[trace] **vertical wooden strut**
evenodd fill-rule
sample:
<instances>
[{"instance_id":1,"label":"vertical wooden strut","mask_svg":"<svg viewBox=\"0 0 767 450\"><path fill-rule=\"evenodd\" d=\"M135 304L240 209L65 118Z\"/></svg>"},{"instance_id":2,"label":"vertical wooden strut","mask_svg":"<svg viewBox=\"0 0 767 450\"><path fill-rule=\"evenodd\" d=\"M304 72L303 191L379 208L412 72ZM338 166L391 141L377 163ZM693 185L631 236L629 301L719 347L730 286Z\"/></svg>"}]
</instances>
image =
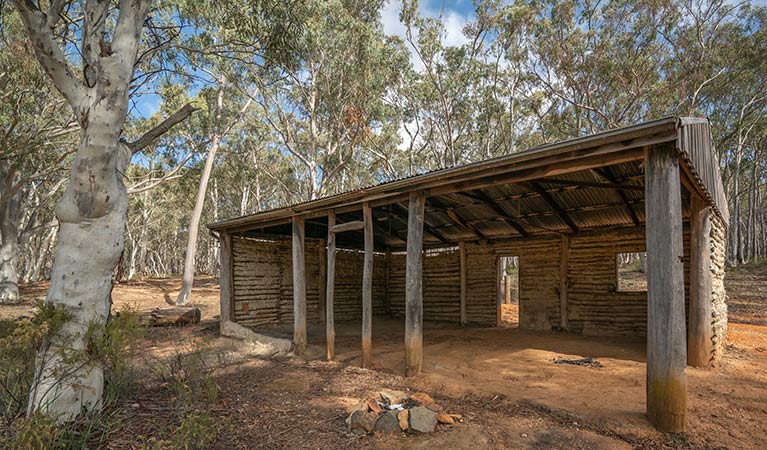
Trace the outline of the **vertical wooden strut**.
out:
<instances>
[{"instance_id":1,"label":"vertical wooden strut","mask_svg":"<svg viewBox=\"0 0 767 450\"><path fill-rule=\"evenodd\" d=\"M306 295L305 272L304 233L304 216L293 216L292 225L292 263L293 279L294 307L294 337L295 353L301 356L305 351L307 342L306 335Z\"/></svg>"},{"instance_id":2,"label":"vertical wooden strut","mask_svg":"<svg viewBox=\"0 0 767 450\"><path fill-rule=\"evenodd\" d=\"M711 230L711 208L705 203L701 197L693 193L691 201L690 268L690 284L689 321L687 345L687 357L688 365L698 367L706 367L710 366L713 349L712 334L712 294L710 234Z\"/></svg>"},{"instance_id":3,"label":"vertical wooden strut","mask_svg":"<svg viewBox=\"0 0 767 450\"><path fill-rule=\"evenodd\" d=\"M460 325L462 326L466 325L467 321L466 299L467 295L467 280L466 257L465 242L459 242L460 282Z\"/></svg>"},{"instance_id":4,"label":"vertical wooden strut","mask_svg":"<svg viewBox=\"0 0 767 450\"><path fill-rule=\"evenodd\" d=\"M319 281L318 306L320 318L320 322L324 324L326 320L326 293L327 271L327 259L326 240L322 238L319 242L319 275L318 273Z\"/></svg>"},{"instance_id":5,"label":"vertical wooden strut","mask_svg":"<svg viewBox=\"0 0 767 450\"><path fill-rule=\"evenodd\" d=\"M568 314L567 310L568 296L568 276L569 254L569 242L570 238L566 235L562 235L560 269L560 285L559 289L560 301L560 327L563 331L568 329Z\"/></svg>"},{"instance_id":6,"label":"vertical wooden strut","mask_svg":"<svg viewBox=\"0 0 767 450\"><path fill-rule=\"evenodd\" d=\"M386 317L391 317L391 303L390 299L391 285L391 250L387 249L385 256L385 294L383 304Z\"/></svg>"},{"instance_id":7,"label":"vertical wooden strut","mask_svg":"<svg viewBox=\"0 0 767 450\"><path fill-rule=\"evenodd\" d=\"M665 432L683 432L685 428L686 405L687 399L685 367L687 363L684 294L682 214L679 165L676 152L672 145L647 149L645 156L646 235L648 263L647 379L647 417L658 430Z\"/></svg>"},{"instance_id":8,"label":"vertical wooden strut","mask_svg":"<svg viewBox=\"0 0 767 450\"><path fill-rule=\"evenodd\" d=\"M363 205L364 238L364 257L362 291L362 367L370 367L372 362L372 296L373 274L374 242L372 209L367 201Z\"/></svg>"},{"instance_id":9,"label":"vertical wooden strut","mask_svg":"<svg viewBox=\"0 0 767 450\"><path fill-rule=\"evenodd\" d=\"M232 238L230 234L222 232L219 236L220 248L220 327L225 323L234 319L233 290L233 272L232 243Z\"/></svg>"},{"instance_id":10,"label":"vertical wooden strut","mask_svg":"<svg viewBox=\"0 0 767 450\"><path fill-rule=\"evenodd\" d=\"M405 344L407 377L419 374L422 368L422 308L422 262L423 240L423 228L425 201L423 192L411 192L409 196L406 266L406 303Z\"/></svg>"},{"instance_id":11,"label":"vertical wooden strut","mask_svg":"<svg viewBox=\"0 0 767 450\"><path fill-rule=\"evenodd\" d=\"M496 326L499 327L503 325L503 319L502 315L503 311L503 306L504 301L502 289L503 275L504 271L502 267L502 257L495 257L496 265Z\"/></svg>"},{"instance_id":12,"label":"vertical wooden strut","mask_svg":"<svg viewBox=\"0 0 767 450\"><path fill-rule=\"evenodd\" d=\"M335 225L336 217L335 212L331 211L328 216L327 256L327 271L326 294L326 311L325 315L327 359L331 361L334 357L334 341L335 337L334 320L334 285L335 269L336 247L335 233L330 230Z\"/></svg>"}]
</instances>

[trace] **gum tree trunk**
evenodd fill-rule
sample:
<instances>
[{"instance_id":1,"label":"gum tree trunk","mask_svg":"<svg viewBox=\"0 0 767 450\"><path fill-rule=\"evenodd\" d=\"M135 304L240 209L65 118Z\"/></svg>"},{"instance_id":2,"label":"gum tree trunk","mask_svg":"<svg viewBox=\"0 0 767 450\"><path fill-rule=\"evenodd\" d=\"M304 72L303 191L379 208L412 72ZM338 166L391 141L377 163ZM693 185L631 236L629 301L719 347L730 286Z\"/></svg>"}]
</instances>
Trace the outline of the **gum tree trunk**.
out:
<instances>
[{"instance_id":1,"label":"gum tree trunk","mask_svg":"<svg viewBox=\"0 0 767 450\"><path fill-rule=\"evenodd\" d=\"M19 299L18 277L19 239L20 203L21 197L20 192L14 195L3 204L0 204L0 303L13 302Z\"/></svg>"},{"instance_id":2,"label":"gum tree trunk","mask_svg":"<svg viewBox=\"0 0 767 450\"><path fill-rule=\"evenodd\" d=\"M23 22L37 58L57 89L70 105L80 127L80 142L71 168L69 184L54 211L60 224L58 243L51 272L51 282L46 301L65 310L69 316L62 328L38 351L35 375L29 395L27 415L39 412L62 421L72 420L83 411L101 408L104 374L100 360L87 351L90 338L102 335L111 304L112 275L123 249L128 198L122 177L132 154L146 146L192 112L191 108L183 109L134 142L123 144L120 139L127 113L129 92L143 26L151 0L121 0L116 3L91 0L82 3L82 20L78 25L81 77L72 72L73 66L56 38L63 11L71 5L69 1L49 2L48 9L40 10L40 3L20 0L12 0ZM107 32L106 23L114 23L113 28Z\"/></svg>"}]
</instances>

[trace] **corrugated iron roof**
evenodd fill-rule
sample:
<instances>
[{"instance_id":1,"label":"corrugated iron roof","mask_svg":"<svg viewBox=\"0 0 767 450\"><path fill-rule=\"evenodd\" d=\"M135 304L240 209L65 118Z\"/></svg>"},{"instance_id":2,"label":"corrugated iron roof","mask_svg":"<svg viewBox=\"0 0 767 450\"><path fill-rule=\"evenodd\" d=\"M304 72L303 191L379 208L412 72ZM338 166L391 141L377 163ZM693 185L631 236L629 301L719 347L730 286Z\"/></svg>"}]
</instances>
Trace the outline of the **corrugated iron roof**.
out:
<instances>
[{"instance_id":1,"label":"corrugated iron roof","mask_svg":"<svg viewBox=\"0 0 767 450\"><path fill-rule=\"evenodd\" d=\"M380 205L406 201L408 192L426 188L432 201L427 202L425 236L429 241L456 241L474 238L484 239L525 233L560 232L608 226L634 225L635 220L644 221L644 192L633 188L615 189L614 185L643 187L643 161L638 149L675 141L688 167L702 160L705 168L689 171L702 192L724 217L727 209L717 167L713 170L709 163L716 158L701 153L713 152L708 133L708 144L704 143L708 125L705 120L667 118L651 122L543 146L526 151L461 166L451 167L399 178L318 199L207 225L211 229L243 232L252 229L264 229L288 222L293 215L300 214L322 221L330 209L355 215L361 201L370 201L375 207L376 223L386 230L387 239L402 243L402 237L407 234L406 220L392 218L388 208ZM680 133L679 127L694 127L694 139L680 140L679 135L690 136L690 132ZM590 169L603 166L597 162L609 156L611 163L607 169ZM604 187L612 182L610 190ZM631 156L621 159L624 153Z\"/></svg>"}]
</instances>

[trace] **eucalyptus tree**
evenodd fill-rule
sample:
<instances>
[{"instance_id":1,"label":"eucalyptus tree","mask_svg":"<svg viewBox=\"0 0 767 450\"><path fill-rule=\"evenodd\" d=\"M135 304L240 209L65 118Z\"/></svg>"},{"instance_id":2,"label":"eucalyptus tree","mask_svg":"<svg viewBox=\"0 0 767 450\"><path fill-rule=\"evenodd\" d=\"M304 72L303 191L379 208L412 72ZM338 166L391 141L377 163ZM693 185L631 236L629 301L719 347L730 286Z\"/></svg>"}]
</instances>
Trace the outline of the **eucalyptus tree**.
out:
<instances>
[{"instance_id":1,"label":"eucalyptus tree","mask_svg":"<svg viewBox=\"0 0 767 450\"><path fill-rule=\"evenodd\" d=\"M248 3L229 1L218 3L195 1L181 2L179 13L182 19L191 29L187 36L177 47L179 54L191 69L202 74L191 79L191 87L202 87L199 96L206 107L203 112L205 128L192 134L204 139L206 143L206 161L200 176L195 203L187 226L187 240L182 285L176 300L176 305L185 305L189 302L194 279L199 228L207 193L208 183L220 148L226 145L226 139L240 127L253 102L258 83L256 70L268 61L282 62L290 60L294 36L298 32L303 9L302 1Z\"/></svg>"},{"instance_id":2,"label":"eucalyptus tree","mask_svg":"<svg viewBox=\"0 0 767 450\"><path fill-rule=\"evenodd\" d=\"M361 161L385 163L386 156L375 150L388 147L384 140L396 138L397 121L393 110L383 101L388 89L396 84L407 61L401 47L384 38L378 12L380 1L321 0L310 3L305 14L310 17L296 42L296 58L292 64L266 67L259 78L260 88L256 100L264 118L277 136L278 150L288 153L293 159L301 189L299 199L312 199L364 181L359 177L371 179L369 170L350 172Z\"/></svg>"},{"instance_id":3,"label":"eucalyptus tree","mask_svg":"<svg viewBox=\"0 0 767 450\"><path fill-rule=\"evenodd\" d=\"M46 75L36 62L35 57L23 35L23 25L18 14L4 2L0 7L1 28L0 33L0 135L0 302L17 300L21 251L23 245L53 227L50 204L64 180L64 166L70 159L76 128L71 113L67 112L63 101L53 89ZM29 258L39 260L30 253Z\"/></svg>"},{"instance_id":4,"label":"eucalyptus tree","mask_svg":"<svg viewBox=\"0 0 767 450\"><path fill-rule=\"evenodd\" d=\"M137 78L134 69L143 58L151 56L151 44L143 43L141 37L151 2L147 0L122 0L116 3L103 1L53 1L48 4L14 0L14 5L21 19L39 64L68 104L79 128L80 138L71 168L69 183L55 209L60 226L59 238L46 301L64 307L71 317L52 340L38 352L38 366L29 399L28 414L40 411L62 420L71 420L85 409L100 408L104 382L103 369L99 361L89 358L85 350L94 334L101 331L109 315L112 274L122 251L128 199L122 178L131 156L173 125L168 122L131 143L121 140L133 81ZM141 48L149 51L138 55ZM173 118L183 120L183 114Z\"/></svg>"}]
</instances>

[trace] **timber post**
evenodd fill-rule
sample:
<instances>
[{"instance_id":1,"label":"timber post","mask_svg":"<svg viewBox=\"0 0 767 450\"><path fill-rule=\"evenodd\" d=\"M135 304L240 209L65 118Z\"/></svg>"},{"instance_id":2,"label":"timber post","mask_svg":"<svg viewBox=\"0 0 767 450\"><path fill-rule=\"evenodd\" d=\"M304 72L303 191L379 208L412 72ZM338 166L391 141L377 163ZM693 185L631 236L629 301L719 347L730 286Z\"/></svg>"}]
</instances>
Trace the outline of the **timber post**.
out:
<instances>
[{"instance_id":1,"label":"timber post","mask_svg":"<svg viewBox=\"0 0 767 450\"><path fill-rule=\"evenodd\" d=\"M367 368L371 366L372 360L372 297L373 275L374 243L372 210L368 202L363 203L364 241L364 258L363 271L362 294L362 367Z\"/></svg>"},{"instance_id":2,"label":"timber post","mask_svg":"<svg viewBox=\"0 0 767 450\"><path fill-rule=\"evenodd\" d=\"M233 283L233 265L232 242L232 236L228 233L222 232L219 235L220 251L220 325L222 328L225 322L229 322L234 320Z\"/></svg>"},{"instance_id":3,"label":"timber post","mask_svg":"<svg viewBox=\"0 0 767 450\"><path fill-rule=\"evenodd\" d=\"M419 374L422 370L423 352L422 317L423 303L422 279L423 233L425 202L423 191L409 193L406 269L405 342L406 364L407 377Z\"/></svg>"},{"instance_id":4,"label":"timber post","mask_svg":"<svg viewBox=\"0 0 767 450\"><path fill-rule=\"evenodd\" d=\"M568 313L567 309L568 303L568 287L569 246L570 237L566 235L562 235L560 265L560 284L559 289L560 311L560 327L562 331L568 330Z\"/></svg>"},{"instance_id":5,"label":"timber post","mask_svg":"<svg viewBox=\"0 0 767 450\"><path fill-rule=\"evenodd\" d=\"M335 337L334 318L334 293L336 246L335 234L331 230L335 224L336 216L334 211L330 211L328 217L327 255L327 270L326 293L326 309L325 316L327 360L333 360L334 356L334 341Z\"/></svg>"},{"instance_id":6,"label":"timber post","mask_svg":"<svg viewBox=\"0 0 767 450\"><path fill-rule=\"evenodd\" d=\"M305 241L304 224L304 216L297 215L292 217L292 264L293 280L294 336L295 354L302 355L306 348L307 342L306 299L305 259L304 246Z\"/></svg>"},{"instance_id":7,"label":"timber post","mask_svg":"<svg viewBox=\"0 0 767 450\"><path fill-rule=\"evenodd\" d=\"M647 369L646 391L647 417L658 430L665 432L683 432L685 428L687 394L685 368L687 361L684 292L682 217L680 174L678 156L673 146L661 146L646 149L645 156L646 235L648 262Z\"/></svg>"},{"instance_id":8,"label":"timber post","mask_svg":"<svg viewBox=\"0 0 767 450\"><path fill-rule=\"evenodd\" d=\"M327 249L326 251L327 241L324 239L319 239L319 272L318 276L319 280L318 305L320 321L323 325L326 321L326 293L327 271Z\"/></svg>"},{"instance_id":9,"label":"timber post","mask_svg":"<svg viewBox=\"0 0 767 450\"><path fill-rule=\"evenodd\" d=\"M696 367L706 367L710 365L713 351L712 332L712 289L711 266L711 244L710 240L711 226L711 209L700 196L693 192L691 202L690 223L690 285L689 308L689 322L687 340L687 364Z\"/></svg>"},{"instance_id":10,"label":"timber post","mask_svg":"<svg viewBox=\"0 0 767 450\"><path fill-rule=\"evenodd\" d=\"M465 242L459 242L460 288L460 325L465 326L467 322L467 310L466 306L467 294L467 278L466 255Z\"/></svg>"}]
</instances>

